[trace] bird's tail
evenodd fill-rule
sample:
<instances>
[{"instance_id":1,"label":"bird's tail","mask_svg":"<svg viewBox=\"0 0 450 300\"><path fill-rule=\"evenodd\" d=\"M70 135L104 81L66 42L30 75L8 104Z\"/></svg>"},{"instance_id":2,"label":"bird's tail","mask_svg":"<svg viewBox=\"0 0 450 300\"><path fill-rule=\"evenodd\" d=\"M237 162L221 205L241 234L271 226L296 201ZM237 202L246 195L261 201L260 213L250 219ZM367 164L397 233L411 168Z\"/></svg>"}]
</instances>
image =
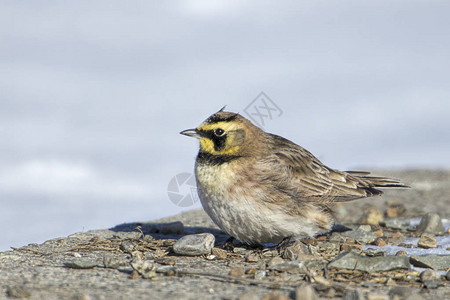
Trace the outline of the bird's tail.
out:
<instances>
[{"instance_id":1,"label":"bird's tail","mask_svg":"<svg viewBox=\"0 0 450 300\"><path fill-rule=\"evenodd\" d=\"M347 171L345 172L356 178L360 181L360 188L363 188L367 193L366 197L374 196L384 194L379 188L409 188L411 187L403 183L399 179L384 177L370 176L370 172L352 171Z\"/></svg>"}]
</instances>

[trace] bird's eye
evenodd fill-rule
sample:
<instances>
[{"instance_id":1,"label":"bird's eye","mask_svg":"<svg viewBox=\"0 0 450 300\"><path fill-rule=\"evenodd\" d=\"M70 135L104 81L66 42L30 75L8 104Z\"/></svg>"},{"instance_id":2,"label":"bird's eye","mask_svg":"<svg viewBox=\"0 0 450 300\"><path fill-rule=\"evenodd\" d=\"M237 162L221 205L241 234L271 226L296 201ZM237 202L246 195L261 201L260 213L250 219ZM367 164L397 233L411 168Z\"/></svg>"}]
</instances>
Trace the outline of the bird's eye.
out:
<instances>
[{"instance_id":1,"label":"bird's eye","mask_svg":"<svg viewBox=\"0 0 450 300\"><path fill-rule=\"evenodd\" d=\"M219 128L217 128L214 132L216 136L222 136L225 132L223 129Z\"/></svg>"}]
</instances>

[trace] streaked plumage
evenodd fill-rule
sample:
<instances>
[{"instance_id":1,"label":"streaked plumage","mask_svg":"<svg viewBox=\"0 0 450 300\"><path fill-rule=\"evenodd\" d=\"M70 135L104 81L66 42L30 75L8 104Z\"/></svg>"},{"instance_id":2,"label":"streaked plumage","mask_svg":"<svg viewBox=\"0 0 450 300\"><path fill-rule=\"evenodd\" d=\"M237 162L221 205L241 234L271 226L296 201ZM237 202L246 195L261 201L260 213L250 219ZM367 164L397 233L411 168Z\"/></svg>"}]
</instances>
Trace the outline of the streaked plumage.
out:
<instances>
[{"instance_id":1,"label":"streaked plumage","mask_svg":"<svg viewBox=\"0 0 450 300\"><path fill-rule=\"evenodd\" d=\"M204 209L212 219L222 230L243 242L249 244L277 243L287 237L298 238L309 237L329 231L334 223L331 211L333 203L351 200L383 194L378 188L393 187L408 187L397 180L383 177L371 177L368 172L340 171L327 167L307 150L284 138L263 131L241 115L221 110L211 116L197 128L183 131L182 134L195 137L200 140L200 150L196 160L195 171L199 196Z\"/></svg>"}]
</instances>

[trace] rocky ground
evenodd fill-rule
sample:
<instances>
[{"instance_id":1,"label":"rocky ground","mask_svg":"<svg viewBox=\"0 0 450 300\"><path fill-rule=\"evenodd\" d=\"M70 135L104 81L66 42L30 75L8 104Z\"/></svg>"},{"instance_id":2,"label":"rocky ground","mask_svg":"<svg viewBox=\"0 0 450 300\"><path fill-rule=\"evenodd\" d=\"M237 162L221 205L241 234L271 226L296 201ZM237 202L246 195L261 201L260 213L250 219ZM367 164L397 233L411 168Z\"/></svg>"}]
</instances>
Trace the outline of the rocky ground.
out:
<instances>
[{"instance_id":1,"label":"rocky ground","mask_svg":"<svg viewBox=\"0 0 450 300\"><path fill-rule=\"evenodd\" d=\"M236 243L224 243L229 237L216 228L202 211L194 211L148 223L132 223L119 225L109 230L95 230L24 247L0 253L0 298L61 299L310 299L344 298L351 299L450 299L450 238L447 220L450 216L450 171L428 170L395 172L374 172L401 178L414 189L388 192L384 197L356 201L337 206L336 217L343 226L337 227L339 231L315 238L295 242L279 248L252 249Z\"/></svg>"}]
</instances>

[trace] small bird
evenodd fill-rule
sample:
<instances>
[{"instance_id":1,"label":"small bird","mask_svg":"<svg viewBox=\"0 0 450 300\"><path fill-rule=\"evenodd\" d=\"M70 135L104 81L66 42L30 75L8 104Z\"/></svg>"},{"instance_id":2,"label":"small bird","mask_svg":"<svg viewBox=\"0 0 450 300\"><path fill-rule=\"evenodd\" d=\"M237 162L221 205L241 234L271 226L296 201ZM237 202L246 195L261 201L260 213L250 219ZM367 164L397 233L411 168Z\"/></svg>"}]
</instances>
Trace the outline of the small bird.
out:
<instances>
[{"instance_id":1,"label":"small bird","mask_svg":"<svg viewBox=\"0 0 450 300\"><path fill-rule=\"evenodd\" d=\"M182 131L181 134L199 139L200 147L196 160L195 171L199 198L205 211L220 229L243 243L256 246L268 243L279 243L288 239L299 239L316 236L330 231L335 223L332 214L333 204L383 194L378 188L409 188L396 179L369 176L370 172L350 171L341 171L327 167L307 150L285 138L264 131L239 114L225 111L221 110L212 115L196 128Z\"/></svg>"}]
</instances>

